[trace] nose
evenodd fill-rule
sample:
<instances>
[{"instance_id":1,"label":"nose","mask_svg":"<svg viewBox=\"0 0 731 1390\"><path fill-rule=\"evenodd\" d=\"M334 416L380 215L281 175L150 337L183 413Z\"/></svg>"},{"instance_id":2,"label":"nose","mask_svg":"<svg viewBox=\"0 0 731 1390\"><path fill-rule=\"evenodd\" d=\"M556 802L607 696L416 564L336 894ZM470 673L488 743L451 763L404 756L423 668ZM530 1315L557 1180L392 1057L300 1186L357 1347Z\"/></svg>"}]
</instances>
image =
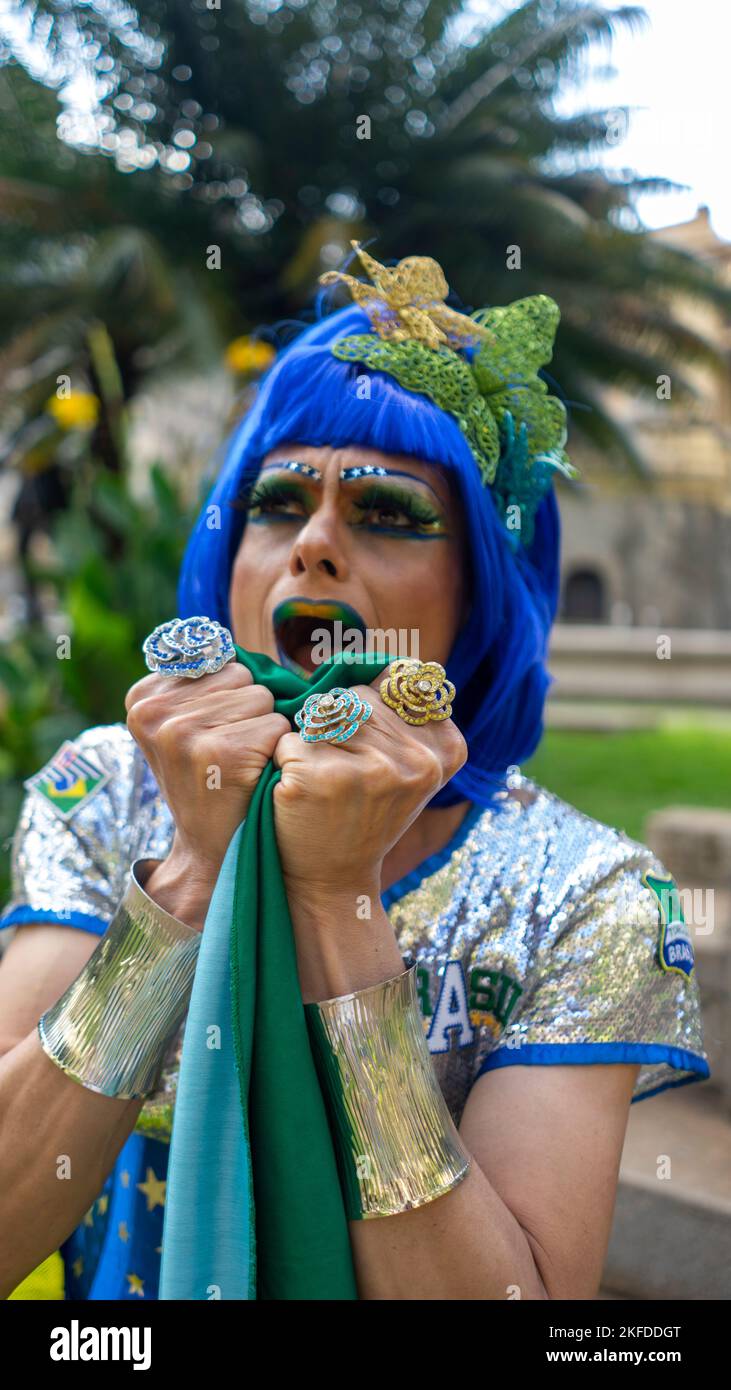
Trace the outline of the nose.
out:
<instances>
[{"instance_id":1,"label":"nose","mask_svg":"<svg viewBox=\"0 0 731 1390\"><path fill-rule=\"evenodd\" d=\"M332 578L344 579L348 578L349 568L346 552L345 531L343 523L339 520L335 506L322 503L309 518L307 522L299 531L293 544L290 559L290 570L293 575L325 574Z\"/></svg>"}]
</instances>

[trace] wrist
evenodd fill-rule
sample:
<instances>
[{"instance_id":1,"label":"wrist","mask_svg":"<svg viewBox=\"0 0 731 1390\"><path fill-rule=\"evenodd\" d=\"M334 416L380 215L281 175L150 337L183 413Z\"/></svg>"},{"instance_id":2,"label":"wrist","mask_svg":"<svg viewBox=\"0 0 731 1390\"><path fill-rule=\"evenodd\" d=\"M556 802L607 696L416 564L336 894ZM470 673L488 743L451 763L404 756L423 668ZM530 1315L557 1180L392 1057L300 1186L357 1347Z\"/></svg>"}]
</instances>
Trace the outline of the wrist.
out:
<instances>
[{"instance_id":1,"label":"wrist","mask_svg":"<svg viewBox=\"0 0 731 1390\"><path fill-rule=\"evenodd\" d=\"M293 926L302 999L305 1003L328 999L381 983L403 971L404 963L391 925L381 903L379 875L374 879L343 885L325 885L286 879L285 884Z\"/></svg>"},{"instance_id":2,"label":"wrist","mask_svg":"<svg viewBox=\"0 0 731 1390\"><path fill-rule=\"evenodd\" d=\"M362 925L381 913L380 865L378 870L365 875L349 874L347 882L335 883L301 879L285 874L284 881L292 919L295 927L300 921L315 930L326 930L332 926L342 928L345 924Z\"/></svg>"},{"instance_id":3,"label":"wrist","mask_svg":"<svg viewBox=\"0 0 731 1390\"><path fill-rule=\"evenodd\" d=\"M218 872L217 866L174 851L164 860L138 860L135 872L141 888L161 908L194 929L202 932Z\"/></svg>"}]
</instances>

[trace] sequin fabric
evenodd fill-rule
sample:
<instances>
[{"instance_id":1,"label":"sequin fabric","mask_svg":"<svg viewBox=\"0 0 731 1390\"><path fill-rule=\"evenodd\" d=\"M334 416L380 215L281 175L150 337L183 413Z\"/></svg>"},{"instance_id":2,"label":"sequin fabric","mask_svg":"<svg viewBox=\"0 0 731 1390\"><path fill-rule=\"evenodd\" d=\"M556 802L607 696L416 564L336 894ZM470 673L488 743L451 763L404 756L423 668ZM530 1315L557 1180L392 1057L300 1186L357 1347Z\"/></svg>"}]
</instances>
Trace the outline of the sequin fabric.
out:
<instances>
[{"instance_id":1,"label":"sequin fabric","mask_svg":"<svg viewBox=\"0 0 731 1390\"><path fill-rule=\"evenodd\" d=\"M456 1124L476 1078L498 1066L611 1061L639 1062L634 1100L679 1082L709 1075L696 979L663 969L658 959L659 911L656 897L642 882L643 873L668 876L652 851L584 815L524 778L518 791L509 793L501 812L474 809L453 842L422 877L413 874L385 895L385 904L403 956L415 958L423 1024L438 1080ZM136 858L165 858L173 840L174 822L146 760L123 723L87 729L74 743L98 759L111 776L66 822L36 792L27 792L14 838L12 860L13 895L1 923L53 919L102 934L124 892L129 867ZM165 1056L159 1086L142 1107L135 1130L143 1135L169 1143L184 1023Z\"/></svg>"}]
</instances>

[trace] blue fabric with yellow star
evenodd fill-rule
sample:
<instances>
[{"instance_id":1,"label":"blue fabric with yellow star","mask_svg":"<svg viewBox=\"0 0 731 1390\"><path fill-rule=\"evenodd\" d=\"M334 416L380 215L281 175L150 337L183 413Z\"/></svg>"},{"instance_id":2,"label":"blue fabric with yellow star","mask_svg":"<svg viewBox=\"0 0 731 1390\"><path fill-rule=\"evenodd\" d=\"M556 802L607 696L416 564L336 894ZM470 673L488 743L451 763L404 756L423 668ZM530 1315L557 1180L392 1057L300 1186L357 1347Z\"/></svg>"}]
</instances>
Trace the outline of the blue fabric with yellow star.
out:
<instances>
[{"instance_id":1,"label":"blue fabric with yellow star","mask_svg":"<svg viewBox=\"0 0 731 1390\"><path fill-rule=\"evenodd\" d=\"M60 1248L65 1270L65 1300L158 1300L165 1195L169 1150L167 1143L133 1132L126 1142L101 1192L77 1228Z\"/></svg>"}]
</instances>

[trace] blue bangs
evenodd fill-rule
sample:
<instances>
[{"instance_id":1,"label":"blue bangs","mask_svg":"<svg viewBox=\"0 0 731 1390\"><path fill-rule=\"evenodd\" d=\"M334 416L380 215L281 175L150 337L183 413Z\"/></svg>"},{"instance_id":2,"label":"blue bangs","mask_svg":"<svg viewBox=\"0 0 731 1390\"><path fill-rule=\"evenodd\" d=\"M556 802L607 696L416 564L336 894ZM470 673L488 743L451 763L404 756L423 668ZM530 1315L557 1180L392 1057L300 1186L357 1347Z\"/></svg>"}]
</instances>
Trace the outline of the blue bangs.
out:
<instances>
[{"instance_id":1,"label":"blue bangs","mask_svg":"<svg viewBox=\"0 0 731 1390\"><path fill-rule=\"evenodd\" d=\"M550 629L557 608L559 575L559 521L553 490L538 509L533 544L515 551L457 422L425 397L402 389L393 377L333 357L328 344L344 335L372 331L365 313L354 306L330 314L305 331L279 355L260 384L255 404L229 438L219 473L191 535L181 569L178 594L179 616L205 614L230 627L229 598L230 575L247 519L241 502L269 450L286 443L338 447L357 445L412 457L444 467L462 504L468 538L467 574L470 609L446 666L457 691L453 715L468 744L469 761L430 803L447 806L466 798L486 806L505 785L506 769L522 764L536 749L543 730L543 706L550 679L545 664Z\"/></svg>"}]
</instances>

